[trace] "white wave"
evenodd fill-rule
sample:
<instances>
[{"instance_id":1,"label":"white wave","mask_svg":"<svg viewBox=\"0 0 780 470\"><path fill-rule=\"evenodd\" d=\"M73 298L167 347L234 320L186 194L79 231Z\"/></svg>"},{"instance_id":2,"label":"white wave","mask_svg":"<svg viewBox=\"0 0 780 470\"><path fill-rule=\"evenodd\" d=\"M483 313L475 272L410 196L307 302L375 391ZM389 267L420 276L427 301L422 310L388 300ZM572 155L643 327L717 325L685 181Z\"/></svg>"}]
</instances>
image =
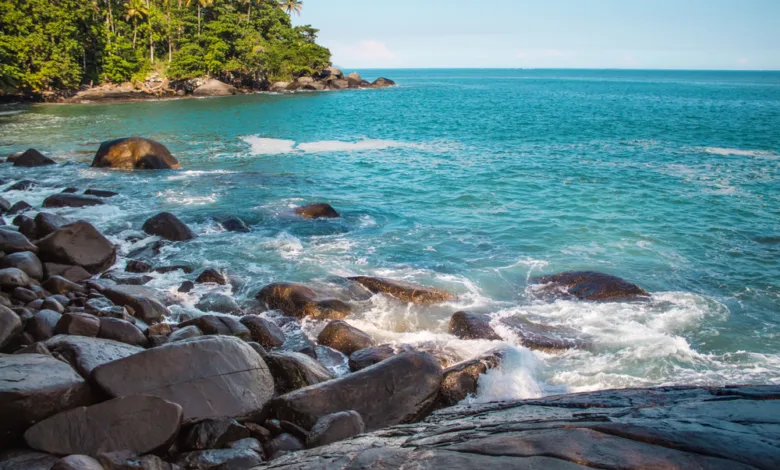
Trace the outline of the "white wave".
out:
<instances>
[{"instance_id":1,"label":"white wave","mask_svg":"<svg viewBox=\"0 0 780 470\"><path fill-rule=\"evenodd\" d=\"M0 111L0 116L13 115L15 115L20 114L24 112L23 110L16 110L12 111Z\"/></svg>"},{"instance_id":2,"label":"white wave","mask_svg":"<svg viewBox=\"0 0 780 470\"><path fill-rule=\"evenodd\" d=\"M476 396L467 397L463 402L468 403L483 403L506 400L536 398L542 396L542 389L536 378L536 370L539 364L537 359L532 352L524 348L507 347L502 349L502 359L500 367L489 370L479 378Z\"/></svg>"},{"instance_id":3,"label":"white wave","mask_svg":"<svg viewBox=\"0 0 780 470\"><path fill-rule=\"evenodd\" d=\"M391 140L365 139L353 142L343 141L322 141L306 143L299 143L296 148L304 152L309 153L344 152L374 150L383 150L391 148L412 147L418 147L419 144L410 143Z\"/></svg>"},{"instance_id":4,"label":"white wave","mask_svg":"<svg viewBox=\"0 0 780 470\"><path fill-rule=\"evenodd\" d=\"M780 156L773 152L758 150L750 150L729 148L707 147L703 151L712 154L727 156L733 156L754 157L769 158L773 159L780 158Z\"/></svg>"},{"instance_id":5,"label":"white wave","mask_svg":"<svg viewBox=\"0 0 780 470\"><path fill-rule=\"evenodd\" d=\"M251 146L251 153L254 155L270 155L290 153L294 151L295 141L289 140L266 138L255 136L246 136L240 138Z\"/></svg>"}]
</instances>

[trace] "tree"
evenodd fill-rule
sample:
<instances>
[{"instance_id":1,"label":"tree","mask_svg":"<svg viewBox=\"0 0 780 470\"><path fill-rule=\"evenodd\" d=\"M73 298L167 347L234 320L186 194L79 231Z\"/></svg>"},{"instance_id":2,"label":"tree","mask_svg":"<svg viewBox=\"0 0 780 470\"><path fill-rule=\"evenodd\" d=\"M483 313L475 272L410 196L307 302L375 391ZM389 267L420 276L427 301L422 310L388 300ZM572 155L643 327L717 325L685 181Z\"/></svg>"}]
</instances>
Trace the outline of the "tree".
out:
<instances>
[{"instance_id":1,"label":"tree","mask_svg":"<svg viewBox=\"0 0 780 470\"><path fill-rule=\"evenodd\" d=\"M201 7L206 7L214 5L214 0L196 0L198 16L198 37L201 33ZM187 0L186 5L188 8L192 1L192 0Z\"/></svg>"},{"instance_id":2,"label":"tree","mask_svg":"<svg viewBox=\"0 0 780 470\"><path fill-rule=\"evenodd\" d=\"M137 20L149 15L149 9L142 2L142 0L130 0L130 2L123 5L127 9L126 20L132 20L133 24L133 31L132 48L135 50L137 33Z\"/></svg>"},{"instance_id":3,"label":"tree","mask_svg":"<svg viewBox=\"0 0 780 470\"><path fill-rule=\"evenodd\" d=\"M303 6L303 1L299 0L280 0L279 6L282 10L286 11L288 15L292 16L293 12L299 16Z\"/></svg>"}]
</instances>

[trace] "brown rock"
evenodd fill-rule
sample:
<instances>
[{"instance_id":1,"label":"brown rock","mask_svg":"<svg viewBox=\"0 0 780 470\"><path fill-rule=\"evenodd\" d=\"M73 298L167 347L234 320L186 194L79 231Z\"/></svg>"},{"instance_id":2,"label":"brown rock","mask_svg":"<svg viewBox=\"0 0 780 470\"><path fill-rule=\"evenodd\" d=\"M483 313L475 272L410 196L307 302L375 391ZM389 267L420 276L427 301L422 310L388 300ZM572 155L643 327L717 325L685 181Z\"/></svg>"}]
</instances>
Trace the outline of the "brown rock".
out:
<instances>
[{"instance_id":1,"label":"brown rock","mask_svg":"<svg viewBox=\"0 0 780 470\"><path fill-rule=\"evenodd\" d=\"M378 78L378 79L374 81L371 85L372 87L377 88L381 88L395 86L395 82L389 79L383 78Z\"/></svg>"},{"instance_id":2,"label":"brown rock","mask_svg":"<svg viewBox=\"0 0 780 470\"><path fill-rule=\"evenodd\" d=\"M16 268L6 268L4 269L0 269L0 287L9 291L11 291L18 287L27 287L31 285L31 280L24 271Z\"/></svg>"},{"instance_id":3,"label":"brown rock","mask_svg":"<svg viewBox=\"0 0 780 470\"><path fill-rule=\"evenodd\" d=\"M280 347L285 343L285 336L282 330L275 324L257 315L247 315L240 318L240 322L249 329L252 340L257 342L267 349L272 349Z\"/></svg>"},{"instance_id":4,"label":"brown rock","mask_svg":"<svg viewBox=\"0 0 780 470\"><path fill-rule=\"evenodd\" d=\"M356 351L351 354L349 358L349 366L351 371L355 372L371 366L397 355L399 352L391 345L386 344L378 346L371 347Z\"/></svg>"},{"instance_id":5,"label":"brown rock","mask_svg":"<svg viewBox=\"0 0 780 470\"><path fill-rule=\"evenodd\" d=\"M54 214L43 212L39 212L34 219L36 230L37 239L43 238L54 232L60 228L73 222L72 221L64 217Z\"/></svg>"},{"instance_id":6,"label":"brown rock","mask_svg":"<svg viewBox=\"0 0 780 470\"><path fill-rule=\"evenodd\" d=\"M453 406L464 399L470 394L476 393L479 377L489 370L500 366L501 362L501 355L498 351L493 353L488 353L479 358L463 362L444 370L439 399L440 406Z\"/></svg>"},{"instance_id":7,"label":"brown rock","mask_svg":"<svg viewBox=\"0 0 780 470\"><path fill-rule=\"evenodd\" d=\"M45 290L53 294L65 295L74 292L81 293L86 292L86 288L60 276L55 275L50 277L41 285Z\"/></svg>"},{"instance_id":8,"label":"brown rock","mask_svg":"<svg viewBox=\"0 0 780 470\"><path fill-rule=\"evenodd\" d=\"M625 301L646 299L650 294L643 289L621 278L607 274L589 271L580 272L565 272L553 275L543 276L531 281L541 285L540 289L543 294L555 297L563 297L581 300L598 301Z\"/></svg>"},{"instance_id":9,"label":"brown rock","mask_svg":"<svg viewBox=\"0 0 780 470\"><path fill-rule=\"evenodd\" d=\"M151 218L146 221L143 226L143 231L151 235L155 235L173 241L186 241L198 237L192 230L173 214L165 212L163 212Z\"/></svg>"},{"instance_id":10,"label":"brown rock","mask_svg":"<svg viewBox=\"0 0 780 470\"><path fill-rule=\"evenodd\" d=\"M456 300L456 296L442 289L432 288L384 278L359 276L348 278L362 285L373 293L382 293L396 298L405 302L424 305L434 304Z\"/></svg>"},{"instance_id":11,"label":"brown rock","mask_svg":"<svg viewBox=\"0 0 780 470\"><path fill-rule=\"evenodd\" d=\"M157 456L149 454L140 456L133 452L127 451L119 451L117 452L103 453L98 456L98 460L103 466L105 470L181 470L180 468L164 461Z\"/></svg>"},{"instance_id":12,"label":"brown rock","mask_svg":"<svg viewBox=\"0 0 780 470\"><path fill-rule=\"evenodd\" d=\"M142 260L132 260L127 263L127 265L124 271L134 273L144 273L151 272L152 268L151 264Z\"/></svg>"},{"instance_id":13,"label":"brown rock","mask_svg":"<svg viewBox=\"0 0 780 470\"><path fill-rule=\"evenodd\" d=\"M353 72L348 75L347 76L347 80L349 88L356 88L360 86L362 81L362 79L360 75L356 72Z\"/></svg>"},{"instance_id":14,"label":"brown rock","mask_svg":"<svg viewBox=\"0 0 780 470\"><path fill-rule=\"evenodd\" d=\"M335 299L321 299L315 291L303 284L289 283L275 283L264 287L257 295L257 299L266 303L269 308L282 311L285 315L290 315L298 318L311 317L315 319L341 319L351 313L351 308L342 301Z\"/></svg>"},{"instance_id":15,"label":"brown rock","mask_svg":"<svg viewBox=\"0 0 780 470\"><path fill-rule=\"evenodd\" d=\"M39 249L29 241L25 236L20 233L10 229L5 229L0 227L0 252L3 252L7 254L19 252L31 252L36 253Z\"/></svg>"},{"instance_id":16,"label":"brown rock","mask_svg":"<svg viewBox=\"0 0 780 470\"><path fill-rule=\"evenodd\" d=\"M90 273L95 274L106 270L116 262L116 247L93 226L86 221L79 221L64 226L37 242L38 250L38 257L45 262L80 266Z\"/></svg>"},{"instance_id":17,"label":"brown rock","mask_svg":"<svg viewBox=\"0 0 780 470\"><path fill-rule=\"evenodd\" d=\"M287 433L282 433L272 439L265 444L265 450L269 460L273 460L289 453L305 449L303 442L299 439L291 434Z\"/></svg>"},{"instance_id":18,"label":"brown rock","mask_svg":"<svg viewBox=\"0 0 780 470\"><path fill-rule=\"evenodd\" d=\"M293 210L295 213L303 217L312 219L325 218L337 218L341 216L332 206L326 203L317 203L299 207Z\"/></svg>"},{"instance_id":19,"label":"brown rock","mask_svg":"<svg viewBox=\"0 0 780 470\"><path fill-rule=\"evenodd\" d=\"M181 341L192 338L203 336L203 332L195 325L188 326L182 327L171 333L168 337L168 342L172 342Z\"/></svg>"},{"instance_id":20,"label":"brown rock","mask_svg":"<svg viewBox=\"0 0 780 470\"><path fill-rule=\"evenodd\" d=\"M54 334L63 335L73 335L91 337L96 337L100 329L100 320L95 316L83 313L65 313L60 319L55 327Z\"/></svg>"},{"instance_id":21,"label":"brown rock","mask_svg":"<svg viewBox=\"0 0 780 470\"><path fill-rule=\"evenodd\" d=\"M180 169L181 166L177 159L173 157L166 147L158 142L148 139L137 137L129 137L109 141L101 143L91 167L100 167L120 169Z\"/></svg>"},{"instance_id":22,"label":"brown rock","mask_svg":"<svg viewBox=\"0 0 780 470\"><path fill-rule=\"evenodd\" d=\"M210 268L206 269L196 278L195 283L215 283L221 285L227 285L228 281L227 277L220 271L216 269Z\"/></svg>"},{"instance_id":23,"label":"brown rock","mask_svg":"<svg viewBox=\"0 0 780 470\"><path fill-rule=\"evenodd\" d=\"M69 265L54 263L43 263L45 276L49 277L58 276L74 283L81 283L92 277L92 275L80 266Z\"/></svg>"},{"instance_id":24,"label":"brown rock","mask_svg":"<svg viewBox=\"0 0 780 470\"><path fill-rule=\"evenodd\" d=\"M462 339L475 339L498 340L502 339L493 329L490 325L490 316L461 311L454 314L451 318L449 325L449 333Z\"/></svg>"},{"instance_id":25,"label":"brown rock","mask_svg":"<svg viewBox=\"0 0 780 470\"><path fill-rule=\"evenodd\" d=\"M316 360L304 354L295 352L285 351L267 353L265 360L274 378L276 387L277 393L282 394L305 387L327 381L333 378L330 372Z\"/></svg>"},{"instance_id":26,"label":"brown rock","mask_svg":"<svg viewBox=\"0 0 780 470\"><path fill-rule=\"evenodd\" d=\"M329 323L318 336L317 340L321 344L332 348L348 356L356 351L374 346L374 342L371 336L341 320L337 320Z\"/></svg>"}]
</instances>

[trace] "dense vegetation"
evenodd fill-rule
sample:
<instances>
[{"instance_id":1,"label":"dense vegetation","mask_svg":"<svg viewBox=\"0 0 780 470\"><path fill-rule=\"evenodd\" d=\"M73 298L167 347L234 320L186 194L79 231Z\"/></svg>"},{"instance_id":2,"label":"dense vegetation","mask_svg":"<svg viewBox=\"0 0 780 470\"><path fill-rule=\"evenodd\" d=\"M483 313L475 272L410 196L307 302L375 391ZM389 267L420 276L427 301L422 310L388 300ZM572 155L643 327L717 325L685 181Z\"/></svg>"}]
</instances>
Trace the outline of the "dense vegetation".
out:
<instances>
[{"instance_id":1,"label":"dense vegetation","mask_svg":"<svg viewBox=\"0 0 780 470\"><path fill-rule=\"evenodd\" d=\"M257 86L268 80L284 80L311 73L330 65L330 51L315 43L317 30L307 26L292 27L289 15L298 12L302 3L298 0L130 0L0 0L0 93L33 93L76 88L83 84L111 82L142 81L150 73L155 72L174 80L185 79L208 75L235 84Z\"/></svg>"}]
</instances>

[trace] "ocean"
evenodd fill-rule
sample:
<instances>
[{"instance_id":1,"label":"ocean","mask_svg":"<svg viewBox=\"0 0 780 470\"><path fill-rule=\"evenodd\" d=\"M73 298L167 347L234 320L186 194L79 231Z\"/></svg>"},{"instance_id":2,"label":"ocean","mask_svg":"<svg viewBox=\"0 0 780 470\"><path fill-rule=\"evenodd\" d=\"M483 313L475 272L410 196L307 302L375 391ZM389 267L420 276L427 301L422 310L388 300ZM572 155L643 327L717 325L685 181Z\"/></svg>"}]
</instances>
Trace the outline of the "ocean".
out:
<instances>
[{"instance_id":1,"label":"ocean","mask_svg":"<svg viewBox=\"0 0 780 470\"><path fill-rule=\"evenodd\" d=\"M176 214L200 235L195 241L165 246L153 262L224 268L237 279L236 286L198 286L192 295L175 292L187 275L180 272L157 274L151 284L179 300L173 314L191 313L200 296L218 289L247 301L264 285L276 281L301 281L336 297L349 298L342 278L353 275L383 276L448 289L460 297L454 302L431 307L411 306L379 296L357 301L349 322L374 336L378 343L412 344L465 360L502 344L508 347L503 366L482 376L474 402L611 388L682 384L780 383L780 72L722 72L580 70L485 70L362 70L363 78L389 77L400 85L389 89L84 105L22 105L0 108L0 150L2 154L34 148L64 163L54 168L22 169L0 164L1 180L34 179L42 184L32 191L1 194L12 202L23 199L39 208L45 196L69 186L119 191L104 207L55 210L65 216L92 221L127 253L155 241L150 236L134 242L145 219L162 210ZM569 270L595 270L623 277L653 293L649 302L596 303L538 299L530 282L532 277ZM101 141L134 134L163 142L183 164L183 171L125 172L90 169L89 165ZM593 338L593 349L550 354L527 349L499 319L518 315L546 325L571 327ZM448 319L458 309L490 314L503 341L464 341L447 334ZM311 202L330 202L342 215L342 219L310 221L295 217L290 209ZM252 226L252 233L224 232L215 217L236 214ZM325 325L305 320L304 330L313 336Z\"/></svg>"}]
</instances>

